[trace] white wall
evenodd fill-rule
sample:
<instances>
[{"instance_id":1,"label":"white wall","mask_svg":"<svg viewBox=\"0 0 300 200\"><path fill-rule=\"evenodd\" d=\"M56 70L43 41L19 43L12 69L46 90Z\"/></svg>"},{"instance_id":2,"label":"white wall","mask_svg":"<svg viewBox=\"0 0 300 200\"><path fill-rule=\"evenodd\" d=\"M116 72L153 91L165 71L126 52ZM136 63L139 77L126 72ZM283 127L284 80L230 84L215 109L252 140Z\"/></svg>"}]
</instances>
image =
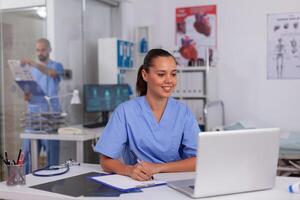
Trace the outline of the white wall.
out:
<instances>
[{"instance_id":1,"label":"white wall","mask_svg":"<svg viewBox=\"0 0 300 200\"><path fill-rule=\"evenodd\" d=\"M21 8L34 6L38 6L45 5L46 0L1 0L0 3L0 9L8 9Z\"/></svg>"},{"instance_id":2,"label":"white wall","mask_svg":"<svg viewBox=\"0 0 300 200\"><path fill-rule=\"evenodd\" d=\"M257 0L249 1L228 0L225 2L223 1L218 4L219 20L219 46L220 52L219 75L219 94L221 99L225 102L226 108L226 115L228 123L242 119L271 126L278 126L285 130L300 130L300 125L298 121L300 118L300 104L299 106L300 94L296 92L300 85L300 80L266 80L267 36L267 14L274 13L296 12L300 10L300 5L298 0L269 0L261 1Z\"/></svg>"},{"instance_id":3,"label":"white wall","mask_svg":"<svg viewBox=\"0 0 300 200\"><path fill-rule=\"evenodd\" d=\"M220 1L214 0L191 0L187 1L183 0L136 0L134 3L136 25L148 25L152 26L152 47L161 47L171 50L175 50L175 8L180 7L215 4L217 5L218 21L218 52L219 56L218 71L218 80L215 88L218 94L216 98L223 100L225 104L226 122L228 124L240 120L245 120L261 126L278 126L285 130L300 130L300 124L297 119L300 119L300 104L299 106L300 95L297 91L300 86L300 80L266 80L266 65L267 23L266 18L268 13L300 12L300 6L299 0L266 0L262 1L258 0L247 1L233 0Z\"/></svg>"},{"instance_id":4,"label":"white wall","mask_svg":"<svg viewBox=\"0 0 300 200\"><path fill-rule=\"evenodd\" d=\"M85 20L85 24L84 29L85 27L86 57L86 65L85 69L87 69L85 72L85 83L98 83L98 47L97 43L99 38L104 37L111 37L111 7L98 1L94 1L88 0L86 7Z\"/></svg>"},{"instance_id":5,"label":"white wall","mask_svg":"<svg viewBox=\"0 0 300 200\"><path fill-rule=\"evenodd\" d=\"M72 79L62 81L60 85L60 90L59 94L69 93L76 89L77 89L81 92L83 82L83 56L82 29L83 31L82 22L82 5L81 1L75 0L47 0L47 37L51 41L52 49L51 58L57 61L62 63L64 69L68 69L72 70ZM70 123L82 123L81 105L68 106L69 98L61 98L62 109L70 114Z\"/></svg>"}]
</instances>

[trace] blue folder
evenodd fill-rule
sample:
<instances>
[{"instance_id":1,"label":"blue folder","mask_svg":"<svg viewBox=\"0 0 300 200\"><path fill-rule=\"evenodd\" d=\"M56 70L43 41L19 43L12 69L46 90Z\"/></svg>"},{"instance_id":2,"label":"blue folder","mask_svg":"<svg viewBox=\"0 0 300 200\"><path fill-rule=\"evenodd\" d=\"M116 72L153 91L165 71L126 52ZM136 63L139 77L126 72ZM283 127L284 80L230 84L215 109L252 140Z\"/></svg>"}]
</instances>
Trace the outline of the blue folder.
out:
<instances>
[{"instance_id":1,"label":"blue folder","mask_svg":"<svg viewBox=\"0 0 300 200\"><path fill-rule=\"evenodd\" d=\"M33 80L19 81L16 80L16 82L21 89L22 89L24 93L30 93L34 96L45 96L45 94L41 88L37 83L37 82Z\"/></svg>"}]
</instances>

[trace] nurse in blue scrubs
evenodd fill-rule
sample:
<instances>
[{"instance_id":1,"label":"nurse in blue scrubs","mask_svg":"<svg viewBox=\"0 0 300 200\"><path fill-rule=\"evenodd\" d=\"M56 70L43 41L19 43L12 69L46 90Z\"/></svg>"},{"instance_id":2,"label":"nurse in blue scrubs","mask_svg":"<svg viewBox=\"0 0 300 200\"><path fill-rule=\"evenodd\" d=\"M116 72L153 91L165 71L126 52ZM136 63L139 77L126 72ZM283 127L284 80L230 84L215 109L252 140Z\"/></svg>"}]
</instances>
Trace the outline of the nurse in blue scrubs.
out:
<instances>
[{"instance_id":1,"label":"nurse in blue scrubs","mask_svg":"<svg viewBox=\"0 0 300 200\"><path fill-rule=\"evenodd\" d=\"M200 130L196 120L192 113L186 105L172 98L171 95L176 86L177 80L177 67L175 59L170 53L162 49L151 49L145 57L143 63L138 72L136 88L139 96L129 101L122 103L115 109L96 146L96 151L100 153L101 167L107 172L125 175L140 181L149 180L153 174L165 172L171 172L194 171L195 169L197 142L197 136Z\"/></svg>"},{"instance_id":2,"label":"nurse in blue scrubs","mask_svg":"<svg viewBox=\"0 0 300 200\"><path fill-rule=\"evenodd\" d=\"M49 98L58 96L59 84L62 78L64 71L62 64L59 63L50 59L50 55L51 49L50 42L44 38L39 38L36 43L36 51L39 62L34 61L25 59L21 60L22 64L27 64L31 66L31 73L35 80L44 92L46 96L51 97ZM46 99L42 96L35 96L30 93L25 93L25 100L28 101L28 112L32 113L49 112L61 112L61 109L58 98L50 99L50 109ZM59 142L54 140L38 140L38 153L43 145L47 153L48 165L59 165ZM26 173L29 173L31 170L31 155L30 148L31 144L29 139L24 139L22 145L22 149L25 155L26 169ZM33 132L27 126L24 131Z\"/></svg>"}]
</instances>

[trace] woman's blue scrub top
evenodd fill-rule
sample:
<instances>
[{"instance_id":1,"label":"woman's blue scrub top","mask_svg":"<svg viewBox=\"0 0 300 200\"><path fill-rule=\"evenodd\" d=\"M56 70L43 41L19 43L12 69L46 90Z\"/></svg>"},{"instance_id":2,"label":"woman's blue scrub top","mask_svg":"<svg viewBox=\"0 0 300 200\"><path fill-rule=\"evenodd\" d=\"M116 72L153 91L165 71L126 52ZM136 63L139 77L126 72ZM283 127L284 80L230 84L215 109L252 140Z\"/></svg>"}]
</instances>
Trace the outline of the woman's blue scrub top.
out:
<instances>
[{"instance_id":1,"label":"woman's blue scrub top","mask_svg":"<svg viewBox=\"0 0 300 200\"><path fill-rule=\"evenodd\" d=\"M123 159L124 163L129 164L135 164L138 159L149 162L156 163L163 163L176 161L196 156L197 142L197 137L200 131L198 124L192 113L186 105L170 97L169 98L161 119L158 123L144 95L120 104L113 113L96 146L96 151L113 159Z\"/></svg>"}]
</instances>

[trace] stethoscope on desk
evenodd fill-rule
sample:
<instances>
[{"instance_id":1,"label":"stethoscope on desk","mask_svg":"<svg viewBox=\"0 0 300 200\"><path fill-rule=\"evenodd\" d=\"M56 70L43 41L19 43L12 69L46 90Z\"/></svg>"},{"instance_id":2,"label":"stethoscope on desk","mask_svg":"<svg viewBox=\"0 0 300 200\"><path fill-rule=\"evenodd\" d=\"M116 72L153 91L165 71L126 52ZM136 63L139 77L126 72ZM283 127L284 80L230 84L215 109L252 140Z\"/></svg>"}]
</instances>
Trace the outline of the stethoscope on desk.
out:
<instances>
[{"instance_id":1,"label":"stethoscope on desk","mask_svg":"<svg viewBox=\"0 0 300 200\"><path fill-rule=\"evenodd\" d=\"M70 170L70 166L78 166L81 164L71 159L69 160L67 160L64 164L51 166L47 166L43 168L38 169L33 171L32 175L42 177L48 177L61 175L66 173ZM53 173L49 173L48 172L52 172L50 171L54 171ZM59 170L59 172L55 172L58 170ZM41 173L43 172L47 172L47 173ZM61 170L62 169L64 170Z\"/></svg>"}]
</instances>

